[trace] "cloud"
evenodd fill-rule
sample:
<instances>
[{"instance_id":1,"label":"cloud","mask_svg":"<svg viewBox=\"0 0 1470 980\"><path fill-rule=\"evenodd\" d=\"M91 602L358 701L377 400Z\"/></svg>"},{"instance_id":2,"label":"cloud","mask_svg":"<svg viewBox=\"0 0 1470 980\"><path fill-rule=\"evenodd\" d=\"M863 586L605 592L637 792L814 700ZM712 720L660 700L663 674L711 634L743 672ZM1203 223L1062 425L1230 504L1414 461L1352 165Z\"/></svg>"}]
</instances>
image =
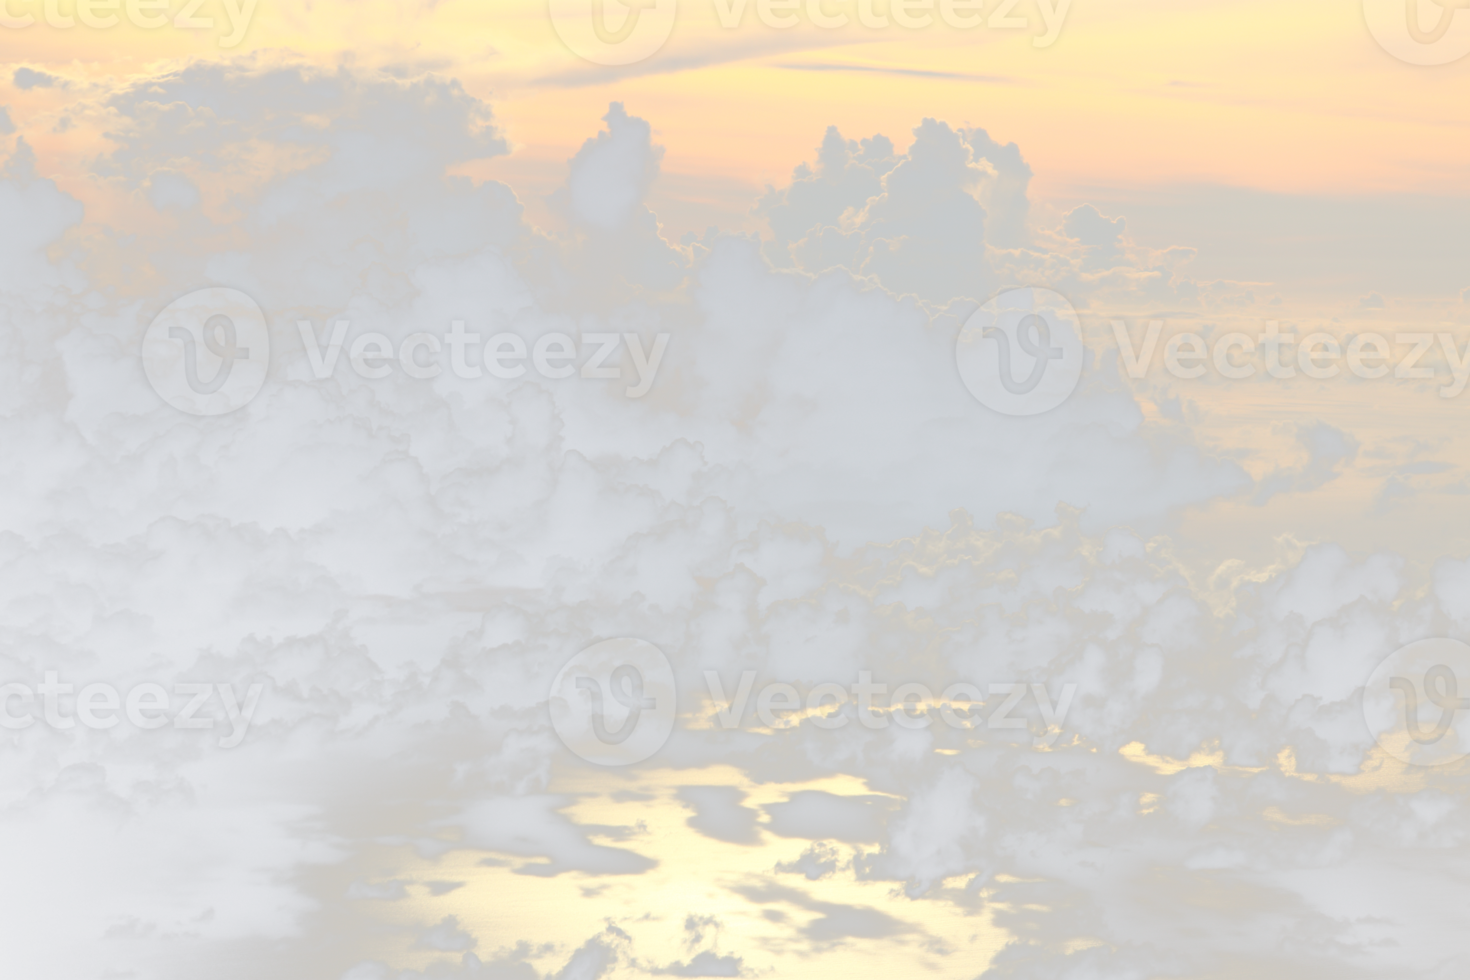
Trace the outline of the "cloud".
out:
<instances>
[{"instance_id":1,"label":"cloud","mask_svg":"<svg viewBox=\"0 0 1470 980\"><path fill-rule=\"evenodd\" d=\"M919 780L901 809L889 818L880 850L857 861L859 876L874 879L899 879L910 898L917 898L957 873L970 876L965 889L975 891L1000 869L1000 857L997 853L998 817L979 801L980 778L961 763L934 764Z\"/></svg>"},{"instance_id":2,"label":"cloud","mask_svg":"<svg viewBox=\"0 0 1470 980\"><path fill-rule=\"evenodd\" d=\"M1009 943L992 961L991 968L980 975L980 980L1146 980L1150 977L1179 977L1194 973L1194 966L1187 956L1169 949L1158 949L1151 943L1127 944L1120 946L1094 946L1064 955L1029 943Z\"/></svg>"},{"instance_id":3,"label":"cloud","mask_svg":"<svg viewBox=\"0 0 1470 980\"><path fill-rule=\"evenodd\" d=\"M29 144L18 139L0 180L0 405L4 680L265 686L249 739L222 752L218 701L210 730L43 726L12 731L0 830L28 846L8 871L7 960L19 973L321 976L312 957L340 929L378 936L355 903L454 903L470 892L363 861L388 850L432 865L462 851L584 900L664 868L636 822L591 824L563 778L580 770L550 728L546 694L560 666L597 637L644 636L669 654L690 717L707 670L809 686L871 674L885 685L972 683L993 712L992 682L1075 694L1059 738L1029 692L1010 729L865 728L846 704L847 726L678 730L653 765L686 774L673 794L704 842L755 856L763 825L783 852L728 892L787 923L793 957L879 940L935 951L940 940L885 909L823 891L881 887L918 911L988 909L1010 940L991 976L1201 975L1226 963L1248 975L1430 975L1454 954L1457 883L1434 869L1464 841L1463 796L1426 782L1387 792L1359 706L1363 679L1397 645L1462 628L1470 615L1463 561L1447 556L1423 576L1402 556L1278 540L1262 565L1198 568L1179 522L1220 503L1314 495L1355 464L1360 437L1324 422L1294 429L1303 458L1253 483L1233 458L1185 422L1151 419L1107 360L1091 362L1072 401L1033 420L997 416L976 403L955 374L953 342L974 304L1019 277L1049 277L1083 301L1205 309L1239 299L1249 284L1187 280L1188 247L1143 248L1122 216L1033 214L1020 148L927 119L903 154L881 135L853 142L828 129L813 162L759 202L768 238L716 232L678 245L665 241L647 200L661 160L651 124L616 104L569 164L558 229L531 227L512 188L448 174L508 148L489 105L446 78L313 69L260 59L178 65L117 82L104 101L116 124L97 174L161 226L107 229L37 169ZM644 399L595 377L409 377L364 378L346 365L317 378L299 323L323 336L338 321L397 341L459 320L475 333L669 335L663 366ZM273 368L260 397L228 416L185 417L157 399L138 365L138 345L154 313L209 282L245 289L268 313ZM472 954L495 940L443 905L390 940L447 956L418 976L595 978L620 969L722 977L765 970L767 950L718 953L700 922L655 959L620 924L544 949ZM346 974L354 980L417 975L370 959ZM777 798L714 782L731 771ZM667 909L672 931L708 908ZM54 908L65 906L68 943L56 943Z\"/></svg>"},{"instance_id":4,"label":"cloud","mask_svg":"<svg viewBox=\"0 0 1470 980\"><path fill-rule=\"evenodd\" d=\"M22 137L17 139L14 151L0 170L0 209L7 217L8 232L0 241L0 283L15 297L29 303L44 303L46 297L58 298L80 287L82 281L71 262L53 263L45 253L46 248L83 219L83 209L77 201L60 191L54 182L37 177L35 170L35 156L27 141Z\"/></svg>"},{"instance_id":5,"label":"cloud","mask_svg":"<svg viewBox=\"0 0 1470 980\"><path fill-rule=\"evenodd\" d=\"M803 851L796 861L788 862L778 862L775 867L778 872L787 873L798 873L813 881L825 878L835 873L842 863L835 848L823 842L816 842Z\"/></svg>"},{"instance_id":6,"label":"cloud","mask_svg":"<svg viewBox=\"0 0 1470 980\"><path fill-rule=\"evenodd\" d=\"M1419 495L1419 490L1410 479L1400 473L1390 473L1373 493L1373 500L1369 505L1369 517L1381 517L1406 505Z\"/></svg>"},{"instance_id":7,"label":"cloud","mask_svg":"<svg viewBox=\"0 0 1470 980\"><path fill-rule=\"evenodd\" d=\"M440 923L421 934L416 941L416 946L443 952L462 952L474 948L477 944L476 940L459 926L457 918L451 915L444 918Z\"/></svg>"},{"instance_id":8,"label":"cloud","mask_svg":"<svg viewBox=\"0 0 1470 980\"><path fill-rule=\"evenodd\" d=\"M1253 504L1262 505L1279 493L1313 491L1335 479L1357 458L1360 443L1354 436L1324 422L1296 425L1296 442L1307 451L1307 462L1291 467L1277 467L1258 481Z\"/></svg>"},{"instance_id":9,"label":"cloud","mask_svg":"<svg viewBox=\"0 0 1470 980\"><path fill-rule=\"evenodd\" d=\"M16 68L13 74L13 85L22 90L29 90L37 88L50 88L60 86L64 87L66 83L58 77L45 72L23 66Z\"/></svg>"},{"instance_id":10,"label":"cloud","mask_svg":"<svg viewBox=\"0 0 1470 980\"><path fill-rule=\"evenodd\" d=\"M649 125L643 120L629 117L621 103L614 103L605 118L609 128L586 142L570 163L570 172L567 183L567 203L574 220L604 230L613 230L627 223L641 204L658 172L658 161L663 152L651 146Z\"/></svg>"},{"instance_id":11,"label":"cloud","mask_svg":"<svg viewBox=\"0 0 1470 980\"><path fill-rule=\"evenodd\" d=\"M542 859L519 866L518 873L542 876L559 874L574 869L597 874L637 874L653 866L655 862L633 851L594 844L587 840L587 833L555 810L570 801L552 797L524 795L481 800L465 805L454 818L454 825L463 828L462 846Z\"/></svg>"},{"instance_id":12,"label":"cloud","mask_svg":"<svg viewBox=\"0 0 1470 980\"><path fill-rule=\"evenodd\" d=\"M372 898L394 901L409 896L409 886L397 879L391 879L386 882L371 882L363 876L357 876L347 884L347 889L343 894L343 898L359 899Z\"/></svg>"},{"instance_id":13,"label":"cloud","mask_svg":"<svg viewBox=\"0 0 1470 980\"><path fill-rule=\"evenodd\" d=\"M187 174L163 166L148 175L148 204L153 204L153 210L160 212L167 207L175 207L180 210L187 210L198 206L198 185Z\"/></svg>"},{"instance_id":14,"label":"cloud","mask_svg":"<svg viewBox=\"0 0 1470 980\"><path fill-rule=\"evenodd\" d=\"M760 835L756 825L757 811L739 805L745 794L732 787L710 786L684 786L678 790L679 798L696 811L688 822L691 827L715 839L733 843L752 844L759 843Z\"/></svg>"},{"instance_id":15,"label":"cloud","mask_svg":"<svg viewBox=\"0 0 1470 980\"><path fill-rule=\"evenodd\" d=\"M1213 820L1220 803L1220 789L1216 787L1214 765L1198 765L1193 768L1183 768L1169 778L1163 787L1164 811L1172 817L1194 827L1201 827Z\"/></svg>"},{"instance_id":16,"label":"cloud","mask_svg":"<svg viewBox=\"0 0 1470 980\"><path fill-rule=\"evenodd\" d=\"M498 748L473 763L454 763L454 783L460 786L472 773L486 778L491 785L510 790L517 795L546 789L551 780L551 757L559 744L549 726L538 726L533 729L509 729L501 738Z\"/></svg>"},{"instance_id":17,"label":"cloud","mask_svg":"<svg viewBox=\"0 0 1470 980\"><path fill-rule=\"evenodd\" d=\"M790 837L802 837L815 840L832 839L856 842L879 840L882 836L883 817L887 802L881 798L847 798L816 790L804 790L796 793L786 801L768 805L765 809L770 819L769 828L775 834Z\"/></svg>"},{"instance_id":18,"label":"cloud","mask_svg":"<svg viewBox=\"0 0 1470 980\"><path fill-rule=\"evenodd\" d=\"M695 955L688 963L676 962L664 969L656 972L674 976L691 977L738 977L743 975L741 958L731 955L720 956L710 951L704 951Z\"/></svg>"},{"instance_id":19,"label":"cloud","mask_svg":"<svg viewBox=\"0 0 1470 980\"><path fill-rule=\"evenodd\" d=\"M1108 247L1116 245L1126 227L1126 223L1123 218L1104 218L1093 205L1087 204L1078 207L1067 213L1063 226L1066 233L1086 246L1093 247Z\"/></svg>"}]
</instances>

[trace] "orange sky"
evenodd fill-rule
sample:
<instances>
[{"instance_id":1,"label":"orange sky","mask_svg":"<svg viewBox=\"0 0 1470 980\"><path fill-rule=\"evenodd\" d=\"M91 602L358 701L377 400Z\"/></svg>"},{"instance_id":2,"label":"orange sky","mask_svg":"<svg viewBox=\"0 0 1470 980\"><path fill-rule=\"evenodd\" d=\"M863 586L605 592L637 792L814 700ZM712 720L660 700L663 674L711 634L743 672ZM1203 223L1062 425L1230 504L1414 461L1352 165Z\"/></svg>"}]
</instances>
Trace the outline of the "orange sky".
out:
<instances>
[{"instance_id":1,"label":"orange sky","mask_svg":"<svg viewBox=\"0 0 1470 980\"><path fill-rule=\"evenodd\" d=\"M1404 191L1461 196L1470 153L1465 102L1470 59L1436 69L1401 64L1378 47L1365 25L1360 5L1342 0L1177 3L1074 0L1056 43L1037 49L1026 30L822 30L804 20L790 31L769 29L748 8L740 28L721 29L712 0L683 0L673 37L651 60L621 71L590 66L569 51L552 30L545 0L449 1L434 5L334 0L309 5L261 0L239 45L223 50L224 0L206 0L199 13L219 19L214 30L52 27L42 18L43 0L9 0L12 17L34 10L38 22L22 30L0 28L0 62L26 65L70 79L70 87L23 91L0 81L0 100L41 156L41 167L82 197L88 157L99 150L107 116L78 106L101 96L109 80L159 69L176 59L294 55L330 65L345 60L407 72L431 69L458 77L468 90L492 102L517 152L468 172L510 180L523 195L553 188L570 157L614 99L651 121L667 152L660 195L680 202L669 215L684 226L738 215L765 181L783 181L833 123L850 137L882 132L902 148L922 116L983 127L1002 142L1018 142L1035 173L1032 199L1065 198L1095 187L1140 188L1166 183L1211 183L1290 192L1374 193ZM70 133L53 132L63 114L71 118ZM832 11L856 0L823 0Z\"/></svg>"}]
</instances>

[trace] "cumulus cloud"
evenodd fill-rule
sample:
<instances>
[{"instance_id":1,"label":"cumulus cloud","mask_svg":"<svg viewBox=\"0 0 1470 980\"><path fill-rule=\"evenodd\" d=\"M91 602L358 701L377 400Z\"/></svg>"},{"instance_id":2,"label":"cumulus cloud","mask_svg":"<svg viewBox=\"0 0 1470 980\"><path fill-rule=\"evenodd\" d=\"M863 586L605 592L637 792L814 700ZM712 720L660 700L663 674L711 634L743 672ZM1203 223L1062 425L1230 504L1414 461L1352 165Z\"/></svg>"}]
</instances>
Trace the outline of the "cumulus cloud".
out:
<instances>
[{"instance_id":1,"label":"cumulus cloud","mask_svg":"<svg viewBox=\"0 0 1470 980\"><path fill-rule=\"evenodd\" d=\"M1130 242L1125 219L1085 205L1043 228L1025 200L1031 171L1015 144L923 119L908 150L827 131L815 160L758 202L769 237L720 234L669 244L646 201L661 160L649 123L616 103L569 165L556 230L530 226L511 187L447 175L452 166L507 151L491 107L450 80L248 61L187 65L120 82L104 101L116 124L97 173L174 223L130 236L93 226L18 139L0 179L0 340L3 532L0 683L207 684L200 729L36 725L7 732L0 831L27 844L6 879L7 961L23 974L398 977L756 976L770 949L716 950L695 906L660 910L688 933L676 956L642 950L622 920L530 949L420 901L452 902L459 889L374 864L387 849L429 863L482 854L522 880L582 881L581 901L660 867L638 826L588 823L574 759L551 731L546 694L560 665L598 637L642 636L670 655L686 720L701 714L706 671L810 687L870 673L882 685L972 683L988 715L1018 686L1013 728L867 727L850 701L836 710L845 723L677 730L651 766L680 769L678 821L711 846L788 846L763 874L719 880L800 957L879 940L949 955L924 920L821 890L877 883L908 901L987 911L1009 939L987 977L1205 975L1434 975L1456 952L1442 925L1458 887L1431 867L1464 843L1463 795L1425 781L1394 792L1362 781L1375 750L1358 705L1363 680L1390 649L1470 623L1465 563L1445 558L1423 583L1399 556L1281 542L1271 565L1233 571L1191 567L1169 537L1193 507L1318 491L1357 458L1357 437L1323 422L1296 430L1305 460L1257 481L1185 426L1149 419L1110 361L1095 358L1071 401L1031 420L991 414L959 382L952 349L966 315L1001 284L1044 275L1084 299L1209 300L1178 271L1189 256ZM151 392L137 356L149 320L176 296L211 283L247 291L267 313L273 366L260 396L228 416L185 417ZM586 373L415 377L399 362L375 380L340 364L320 377L306 335L380 333L395 345L458 321L480 336L604 335L669 338L654 383L631 399L632 341L608 356L620 380ZM404 961L388 964L364 915L410 908L396 928ZM237 749L219 743L252 683L264 690ZM129 289L105 276L129 255L141 273ZM1395 865L1392 849L1411 846L1424 868ZM56 945L55 908L68 909L67 944ZM791 785L757 801L753 786Z\"/></svg>"}]
</instances>

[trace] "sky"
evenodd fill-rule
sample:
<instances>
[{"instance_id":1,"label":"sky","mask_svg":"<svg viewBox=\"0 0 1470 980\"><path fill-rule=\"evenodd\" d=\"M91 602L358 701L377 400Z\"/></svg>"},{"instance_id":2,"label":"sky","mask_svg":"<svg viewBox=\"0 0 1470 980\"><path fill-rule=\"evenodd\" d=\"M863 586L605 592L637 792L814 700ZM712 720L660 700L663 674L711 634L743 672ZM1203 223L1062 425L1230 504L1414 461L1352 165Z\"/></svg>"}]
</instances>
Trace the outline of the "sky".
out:
<instances>
[{"instance_id":1,"label":"sky","mask_svg":"<svg viewBox=\"0 0 1470 980\"><path fill-rule=\"evenodd\" d=\"M6 0L0 4L0 706L0 833L10 886L0 898L5 958L30 977L630 980L651 976L1029 978L1450 978L1462 971L1470 743L1470 447L1462 420L1470 386L1470 11L1437 3L1033 0L709 0L291 3L269 0Z\"/></svg>"}]
</instances>

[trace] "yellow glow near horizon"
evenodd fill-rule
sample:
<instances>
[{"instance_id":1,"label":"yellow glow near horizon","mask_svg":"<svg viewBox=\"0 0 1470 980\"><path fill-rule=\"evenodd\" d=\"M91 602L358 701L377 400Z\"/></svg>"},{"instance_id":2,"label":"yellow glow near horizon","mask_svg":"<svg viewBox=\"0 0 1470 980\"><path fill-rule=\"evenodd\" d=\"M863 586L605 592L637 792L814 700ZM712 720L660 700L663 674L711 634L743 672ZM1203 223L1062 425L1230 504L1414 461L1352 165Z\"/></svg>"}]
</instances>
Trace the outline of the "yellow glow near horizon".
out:
<instances>
[{"instance_id":1,"label":"yellow glow near horizon","mask_svg":"<svg viewBox=\"0 0 1470 980\"><path fill-rule=\"evenodd\" d=\"M571 53L552 30L545 0L503 0L491 6L458 0L433 5L333 0L308 7L260 0L239 45L222 49L224 0L209 0L199 13L220 20L213 30L137 29L124 16L115 28L48 26L40 0L9 0L11 17L33 10L38 20L26 29L0 28L0 61L42 69L70 80L70 89L0 91L42 159L42 172L59 175L74 194L91 157L107 148L105 111L93 106L96 120L73 118L70 133L53 133L55 118L98 94L92 85L155 72L191 59L293 60L452 76L493 106L518 157L469 168L477 176L525 174L540 194L539 174L556 176L614 99L651 121L666 151L665 172L700 176L680 194L711 196L736 213L765 182L784 179L834 124L850 139L882 132L902 150L922 116L985 128L1001 142L1017 142L1034 169L1033 197L1072 196L1095 186L1146 187L1161 183L1213 183L1289 192L1417 192L1459 195L1470 152L1461 97L1470 61L1432 70L1400 64L1376 47L1357 5L1315 0L1292 4L1211 2L1186 8L1149 0L1123 6L1074 0L1056 43L1037 49L1030 31L815 28L805 17L790 31L764 26L750 2L737 29L721 28L713 0L683 3L674 36L653 59L620 72L589 65Z\"/></svg>"}]
</instances>

